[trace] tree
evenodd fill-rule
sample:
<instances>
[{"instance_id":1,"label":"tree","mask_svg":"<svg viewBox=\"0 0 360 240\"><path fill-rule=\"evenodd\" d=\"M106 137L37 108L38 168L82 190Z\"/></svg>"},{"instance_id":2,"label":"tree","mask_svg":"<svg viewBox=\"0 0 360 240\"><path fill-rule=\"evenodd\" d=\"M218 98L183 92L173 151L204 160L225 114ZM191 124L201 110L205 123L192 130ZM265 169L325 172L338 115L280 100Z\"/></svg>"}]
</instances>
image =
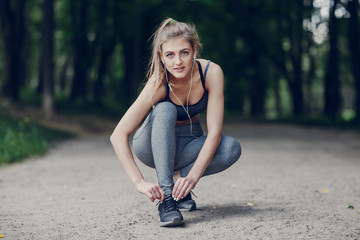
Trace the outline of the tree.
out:
<instances>
[{"instance_id":1,"label":"tree","mask_svg":"<svg viewBox=\"0 0 360 240\"><path fill-rule=\"evenodd\" d=\"M268 85L267 72L268 69L264 63L267 62L267 55L263 50L264 46L263 39L264 29L266 28L268 19L266 17L262 18L259 16L264 16L266 11L264 7L258 7L262 5L257 1L249 2L246 4L241 4L235 1L233 7L235 11L235 22L229 25L231 30L236 22L245 22L248 24L244 25L238 26L237 33L241 38L246 46L242 53L237 53L243 58L242 64L237 60L233 60L235 63L231 72L233 77L236 77L239 73L239 67L244 65L243 74L247 80L247 85L250 102L250 114L254 117L265 117L265 109L266 89ZM232 101L236 104L242 104L245 100L240 98L240 102L236 101L239 97L238 95L234 95ZM229 56L231 56L234 50L230 48L229 52ZM238 86L237 92L244 93L244 89L240 90ZM236 36L232 45L236 47ZM231 84L236 86L236 81ZM230 30L227 34L232 35ZM239 81L239 77L234 79ZM240 86L244 87L244 83Z\"/></svg>"},{"instance_id":2,"label":"tree","mask_svg":"<svg viewBox=\"0 0 360 240\"><path fill-rule=\"evenodd\" d=\"M330 48L329 53L327 70L325 78L325 100L324 115L330 119L335 120L339 113L340 107L340 91L339 68L339 62L338 39L338 21L335 14L336 7L340 0L335 0L333 6L330 11L329 30L329 42Z\"/></svg>"},{"instance_id":3,"label":"tree","mask_svg":"<svg viewBox=\"0 0 360 240\"><path fill-rule=\"evenodd\" d=\"M54 87L53 78L53 73L54 63L53 59L54 47L54 0L44 0L43 5L43 19L42 26L43 24L42 37L42 56L41 60L43 60L41 69L42 73L41 72L43 83L43 92L42 107L46 117L51 118L53 114L53 104L54 100L53 93L54 95L53 85Z\"/></svg>"},{"instance_id":4,"label":"tree","mask_svg":"<svg viewBox=\"0 0 360 240\"><path fill-rule=\"evenodd\" d=\"M71 93L71 99L82 98L80 99L85 99L87 95L88 84L87 75L90 63L88 61L92 61L91 57L89 53L88 32L88 2L85 0L81 0L77 1L70 1L71 20L72 40L72 47L74 56L73 61L73 75Z\"/></svg>"},{"instance_id":5,"label":"tree","mask_svg":"<svg viewBox=\"0 0 360 240\"><path fill-rule=\"evenodd\" d=\"M358 13L359 9L359 3L357 0L353 0L348 2L348 9L350 13L350 17L348 21L348 33L349 49L354 80L355 90L355 106L356 118L355 120L357 124L360 124L360 68L359 70L360 62L360 38Z\"/></svg>"},{"instance_id":6,"label":"tree","mask_svg":"<svg viewBox=\"0 0 360 240\"><path fill-rule=\"evenodd\" d=\"M104 93L104 84L103 79L107 71L109 61L114 51L118 38L118 30L120 25L119 10L120 5L118 0L112 0L111 2L105 1L99 2L99 8L97 32L97 36L99 36L100 57L98 66L97 75L93 92L94 100L99 103L101 95ZM108 18L106 12L110 12L109 16Z\"/></svg>"},{"instance_id":7,"label":"tree","mask_svg":"<svg viewBox=\"0 0 360 240\"><path fill-rule=\"evenodd\" d=\"M140 73L144 72L142 66L142 51L144 47L142 42L143 34L143 6L141 1L135 1L135 3L131 2L132 7L130 8L127 7L130 2L126 0L126 2L122 7L124 21L121 22L127 25L121 27L125 30L121 36L124 58L125 66L125 70L124 79L122 87L122 92L125 94L123 100L131 102L136 97L138 90L139 84L141 80L143 75Z\"/></svg>"},{"instance_id":8,"label":"tree","mask_svg":"<svg viewBox=\"0 0 360 240\"><path fill-rule=\"evenodd\" d=\"M0 17L2 25L2 29L4 45L5 46L4 53L5 63L3 80L2 85L2 95L15 101L19 101L19 92L20 84L24 81L25 61L23 56L25 32L25 10L26 0L20 0L12 1L8 0L0 0Z\"/></svg>"},{"instance_id":9,"label":"tree","mask_svg":"<svg viewBox=\"0 0 360 240\"><path fill-rule=\"evenodd\" d=\"M302 47L303 33L302 23L303 17L303 9L304 7L302 1L288 2L284 2L277 0L276 5L278 9L276 16L277 33L278 39L275 44L275 51L271 50L271 47L268 47L272 56L273 61L278 67L287 81L292 98L292 110L294 116L301 116L304 111L303 96L302 81L303 83L302 61L303 51Z\"/></svg>"}]
</instances>

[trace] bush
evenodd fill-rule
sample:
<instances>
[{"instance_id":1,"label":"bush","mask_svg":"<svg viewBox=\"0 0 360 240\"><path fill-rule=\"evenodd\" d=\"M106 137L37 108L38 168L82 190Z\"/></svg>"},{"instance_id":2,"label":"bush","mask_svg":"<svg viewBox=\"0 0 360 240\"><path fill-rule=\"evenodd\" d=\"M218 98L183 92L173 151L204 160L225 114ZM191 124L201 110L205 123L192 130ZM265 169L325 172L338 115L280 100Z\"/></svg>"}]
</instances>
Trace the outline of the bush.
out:
<instances>
[{"instance_id":1,"label":"bush","mask_svg":"<svg viewBox=\"0 0 360 240\"><path fill-rule=\"evenodd\" d=\"M0 164L8 163L12 163L23 159L27 157L36 155L40 155L46 152L52 141L59 139L63 139L71 137L71 134L41 126L37 124L31 122L29 118L25 117L19 120L17 120L4 116L0 115Z\"/></svg>"}]
</instances>

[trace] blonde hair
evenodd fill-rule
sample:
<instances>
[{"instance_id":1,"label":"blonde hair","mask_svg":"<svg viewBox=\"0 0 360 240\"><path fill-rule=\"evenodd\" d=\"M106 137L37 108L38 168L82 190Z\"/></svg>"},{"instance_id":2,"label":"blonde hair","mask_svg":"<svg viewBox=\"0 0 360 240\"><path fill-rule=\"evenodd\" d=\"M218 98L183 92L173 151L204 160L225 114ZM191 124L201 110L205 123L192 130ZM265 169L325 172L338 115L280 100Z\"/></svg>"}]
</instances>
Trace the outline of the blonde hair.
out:
<instances>
[{"instance_id":1,"label":"blonde hair","mask_svg":"<svg viewBox=\"0 0 360 240\"><path fill-rule=\"evenodd\" d=\"M188 40L191 45L193 50L199 51L201 48L201 44L196 30L194 25L189 24L177 21L171 18L166 18L160 25L152 37L153 38L152 47L152 54L149 62L148 71L146 76L148 80L152 82L155 89L159 88L161 84L165 81L165 72L166 70L161 61L161 57L162 45L166 40L182 37L187 40Z\"/></svg>"}]
</instances>

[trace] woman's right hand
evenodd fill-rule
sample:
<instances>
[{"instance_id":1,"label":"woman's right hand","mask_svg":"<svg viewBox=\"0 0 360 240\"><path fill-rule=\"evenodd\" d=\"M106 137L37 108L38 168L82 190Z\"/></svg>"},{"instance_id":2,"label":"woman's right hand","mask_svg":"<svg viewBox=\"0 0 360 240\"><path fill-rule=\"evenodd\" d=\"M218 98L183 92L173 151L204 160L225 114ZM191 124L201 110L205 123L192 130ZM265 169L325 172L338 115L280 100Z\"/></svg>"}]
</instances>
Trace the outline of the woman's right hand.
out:
<instances>
[{"instance_id":1,"label":"woman's right hand","mask_svg":"<svg viewBox=\"0 0 360 240\"><path fill-rule=\"evenodd\" d=\"M146 181L143 178L143 180L135 184L136 189L141 193L147 195L149 199L153 202L156 198L157 199L161 202L164 200L165 196L164 192L158 184L151 183Z\"/></svg>"}]
</instances>

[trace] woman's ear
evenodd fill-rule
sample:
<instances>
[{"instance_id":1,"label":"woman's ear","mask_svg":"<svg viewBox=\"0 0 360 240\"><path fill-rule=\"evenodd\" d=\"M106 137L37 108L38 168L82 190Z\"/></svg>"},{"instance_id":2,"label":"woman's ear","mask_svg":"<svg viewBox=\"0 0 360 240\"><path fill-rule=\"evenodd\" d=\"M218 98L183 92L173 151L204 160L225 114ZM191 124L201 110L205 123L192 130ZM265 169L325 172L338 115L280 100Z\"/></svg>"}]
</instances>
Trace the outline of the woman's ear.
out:
<instances>
[{"instance_id":1,"label":"woman's ear","mask_svg":"<svg viewBox=\"0 0 360 240\"><path fill-rule=\"evenodd\" d=\"M194 46L194 61L196 59L197 51L197 46Z\"/></svg>"}]
</instances>

